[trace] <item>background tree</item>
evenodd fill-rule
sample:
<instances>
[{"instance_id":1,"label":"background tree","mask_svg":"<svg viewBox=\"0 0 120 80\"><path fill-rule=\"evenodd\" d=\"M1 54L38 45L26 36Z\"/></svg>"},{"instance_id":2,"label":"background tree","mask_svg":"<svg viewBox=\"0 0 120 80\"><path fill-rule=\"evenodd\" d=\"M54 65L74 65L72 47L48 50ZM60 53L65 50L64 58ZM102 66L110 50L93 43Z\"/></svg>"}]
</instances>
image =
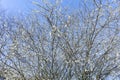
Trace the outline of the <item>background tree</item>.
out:
<instances>
[{"instance_id":1,"label":"background tree","mask_svg":"<svg viewBox=\"0 0 120 80\"><path fill-rule=\"evenodd\" d=\"M62 7L62 1L57 0L53 3L50 1L46 1L32 2L38 6L37 10L33 10L37 13L32 14L27 17L23 18L9 18L3 23L0 28L4 29L1 31L1 38L3 41L1 47L4 42L5 44L0 48L1 52L1 59L0 63L2 64L2 68L6 68L4 69L7 70L7 74L13 73L11 75L17 76L25 80L29 79L36 80L74 80L72 79L79 80L96 80L105 79L109 76L116 78L119 74L119 70L120 68L119 63L120 57L119 53L120 49L119 44L120 38L120 28L119 24L120 16L119 12L120 10L119 1L108 1L96 0L86 1L81 1L78 9L74 11L68 8ZM2 32L4 30L3 35Z\"/></svg>"}]
</instances>

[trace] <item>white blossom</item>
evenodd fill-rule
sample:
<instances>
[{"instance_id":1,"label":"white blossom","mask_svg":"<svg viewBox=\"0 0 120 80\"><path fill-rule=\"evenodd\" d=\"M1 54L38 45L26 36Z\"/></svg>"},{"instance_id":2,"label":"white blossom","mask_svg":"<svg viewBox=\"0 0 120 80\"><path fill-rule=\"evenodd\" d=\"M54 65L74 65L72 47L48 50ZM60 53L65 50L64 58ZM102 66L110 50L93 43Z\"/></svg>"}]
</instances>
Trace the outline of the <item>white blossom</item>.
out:
<instances>
[{"instance_id":1,"label":"white blossom","mask_svg":"<svg viewBox=\"0 0 120 80\"><path fill-rule=\"evenodd\" d=\"M75 63L80 63L80 60L75 60Z\"/></svg>"}]
</instances>

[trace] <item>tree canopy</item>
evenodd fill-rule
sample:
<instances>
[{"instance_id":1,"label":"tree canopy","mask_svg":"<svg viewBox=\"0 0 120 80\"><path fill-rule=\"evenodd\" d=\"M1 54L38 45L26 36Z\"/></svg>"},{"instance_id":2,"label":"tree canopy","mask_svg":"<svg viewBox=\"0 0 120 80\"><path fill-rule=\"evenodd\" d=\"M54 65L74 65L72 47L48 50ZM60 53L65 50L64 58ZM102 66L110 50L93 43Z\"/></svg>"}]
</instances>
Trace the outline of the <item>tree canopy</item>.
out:
<instances>
[{"instance_id":1,"label":"tree canopy","mask_svg":"<svg viewBox=\"0 0 120 80\"><path fill-rule=\"evenodd\" d=\"M3 14L0 15L0 71L0 75L12 80L14 79L27 80L106 80L110 76L115 79L120 77L120 45L120 6L120 0L85 0L87 1L82 0L79 2L79 6L76 10L72 10L68 7L62 6L63 0L39 0L32 3L38 7L29 15L24 17L10 17Z\"/></svg>"}]
</instances>

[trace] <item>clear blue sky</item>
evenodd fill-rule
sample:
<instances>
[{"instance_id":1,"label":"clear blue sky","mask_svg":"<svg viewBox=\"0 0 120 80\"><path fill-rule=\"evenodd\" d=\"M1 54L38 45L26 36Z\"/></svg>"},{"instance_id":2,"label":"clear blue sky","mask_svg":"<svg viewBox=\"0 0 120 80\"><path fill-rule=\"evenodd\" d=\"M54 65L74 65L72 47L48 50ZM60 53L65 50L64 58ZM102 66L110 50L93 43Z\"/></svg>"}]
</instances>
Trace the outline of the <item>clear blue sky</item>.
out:
<instances>
[{"instance_id":1,"label":"clear blue sky","mask_svg":"<svg viewBox=\"0 0 120 80\"><path fill-rule=\"evenodd\" d=\"M30 9L32 5L29 0L1 0L0 3L0 7L6 10L10 13L18 13L27 12L29 9L30 11Z\"/></svg>"},{"instance_id":2,"label":"clear blue sky","mask_svg":"<svg viewBox=\"0 0 120 80\"><path fill-rule=\"evenodd\" d=\"M29 9L30 11L33 6L32 1L37 1L35 0L1 0L0 4L1 6L0 7L4 8L6 10L10 13L25 13L29 11ZM80 0L63 0L64 2L63 1L64 6L67 6L68 8L68 6L73 8L73 10L76 6L77 4L78 6L78 1ZM48 1L49 1L50 0L48 0Z\"/></svg>"}]
</instances>

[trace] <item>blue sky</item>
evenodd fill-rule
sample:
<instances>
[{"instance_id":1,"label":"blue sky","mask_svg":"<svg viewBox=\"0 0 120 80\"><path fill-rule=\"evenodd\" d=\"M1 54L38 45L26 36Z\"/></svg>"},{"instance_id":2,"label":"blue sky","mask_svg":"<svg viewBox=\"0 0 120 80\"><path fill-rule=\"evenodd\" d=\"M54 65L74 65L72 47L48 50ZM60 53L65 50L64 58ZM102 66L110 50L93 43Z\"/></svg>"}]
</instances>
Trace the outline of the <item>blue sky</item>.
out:
<instances>
[{"instance_id":1,"label":"blue sky","mask_svg":"<svg viewBox=\"0 0 120 80\"><path fill-rule=\"evenodd\" d=\"M6 10L7 12L12 13L21 13L24 12L22 13L29 11L27 10L31 10L30 9L32 5L32 3L31 5L29 0L1 0L0 3L1 6L0 7Z\"/></svg>"},{"instance_id":2,"label":"blue sky","mask_svg":"<svg viewBox=\"0 0 120 80\"><path fill-rule=\"evenodd\" d=\"M1 0L0 4L1 6L0 7L1 7L7 11L8 13L9 11L9 15L11 13L13 14L16 13L14 14L19 13L26 13L30 11L32 9L30 8L34 8L33 7L32 1L37 1L35 0ZM68 6L74 9L78 3L79 0L64 0L66 1L62 0L65 2L63 2L64 6L67 6L68 8Z\"/></svg>"}]
</instances>

